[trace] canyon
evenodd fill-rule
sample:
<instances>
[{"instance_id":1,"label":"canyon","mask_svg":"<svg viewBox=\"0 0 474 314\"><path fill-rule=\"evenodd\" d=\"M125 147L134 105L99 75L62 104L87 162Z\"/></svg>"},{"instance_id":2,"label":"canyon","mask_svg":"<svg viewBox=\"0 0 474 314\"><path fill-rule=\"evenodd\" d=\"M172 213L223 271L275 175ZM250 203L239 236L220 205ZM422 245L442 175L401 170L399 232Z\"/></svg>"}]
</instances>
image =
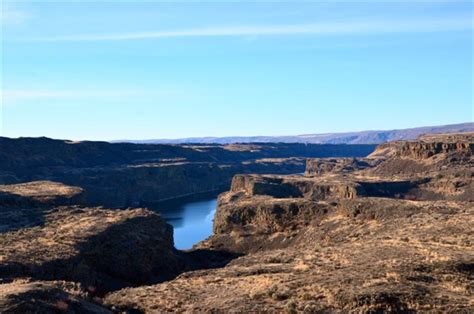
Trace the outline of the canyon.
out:
<instances>
[{"instance_id":1,"label":"canyon","mask_svg":"<svg viewBox=\"0 0 474 314\"><path fill-rule=\"evenodd\" d=\"M125 313L198 312L368 312L394 311L403 312L474 312L474 182L474 133L423 135L416 140L389 142L378 146L366 145L247 144L229 145L145 145L92 142L79 143L46 139L0 139L0 289L0 311L18 313L35 311L50 312ZM227 189L219 197L213 227L213 235L186 251L177 250L173 244L173 230L159 214L146 208L148 203L216 189Z\"/></svg>"},{"instance_id":2,"label":"canyon","mask_svg":"<svg viewBox=\"0 0 474 314\"><path fill-rule=\"evenodd\" d=\"M224 190L228 189L234 175L240 173L270 173L287 174L304 172L306 158L317 157L362 157L374 151L375 145L340 145L270 144L194 145L113 144L105 142L76 142L43 138L25 138L13 139L0 137L0 184L10 184L48 180L82 188L81 200L77 200L75 204L116 208L132 206L143 206L147 204L204 192Z\"/></svg>"}]
</instances>

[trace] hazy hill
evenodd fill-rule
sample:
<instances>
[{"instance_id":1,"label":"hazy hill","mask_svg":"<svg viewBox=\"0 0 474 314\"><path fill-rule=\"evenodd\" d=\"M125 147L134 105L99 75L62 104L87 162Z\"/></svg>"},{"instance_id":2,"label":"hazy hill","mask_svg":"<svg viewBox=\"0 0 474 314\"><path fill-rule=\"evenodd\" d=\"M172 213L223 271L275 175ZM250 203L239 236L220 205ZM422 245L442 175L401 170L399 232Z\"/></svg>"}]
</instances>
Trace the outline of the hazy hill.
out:
<instances>
[{"instance_id":1,"label":"hazy hill","mask_svg":"<svg viewBox=\"0 0 474 314\"><path fill-rule=\"evenodd\" d=\"M267 143L271 142L292 143L329 144L376 144L398 140L412 140L423 134L454 133L455 132L474 132L474 123L470 122L466 123L440 126L432 126L406 129L371 131L366 131L341 133L310 134L291 136L273 136L233 137L199 137L176 139L171 139L131 140L121 140L116 142L127 142L149 144L165 143L169 144L190 143L214 143L218 144L241 143Z\"/></svg>"}]
</instances>

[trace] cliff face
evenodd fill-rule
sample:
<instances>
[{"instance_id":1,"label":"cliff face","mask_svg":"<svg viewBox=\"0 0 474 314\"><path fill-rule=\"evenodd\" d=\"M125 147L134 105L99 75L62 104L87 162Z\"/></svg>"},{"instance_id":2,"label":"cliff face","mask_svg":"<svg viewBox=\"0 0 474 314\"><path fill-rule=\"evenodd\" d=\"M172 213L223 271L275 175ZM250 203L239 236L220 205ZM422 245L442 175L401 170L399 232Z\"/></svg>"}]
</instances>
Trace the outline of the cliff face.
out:
<instances>
[{"instance_id":1,"label":"cliff face","mask_svg":"<svg viewBox=\"0 0 474 314\"><path fill-rule=\"evenodd\" d=\"M13 139L0 137L0 163L2 171L11 171L15 177L29 176L33 174L40 174L43 168L50 168L60 166L75 168L88 168L115 165L140 165L154 163L199 162L215 162L219 163L232 162L240 162L268 158L313 157L329 157L333 156L346 157L360 157L371 153L376 145L325 145L269 143L253 144L206 145L194 144L171 145L149 144L127 144L100 142L76 142L43 138L23 138Z\"/></svg>"},{"instance_id":2,"label":"cliff face","mask_svg":"<svg viewBox=\"0 0 474 314\"><path fill-rule=\"evenodd\" d=\"M81 205L92 206L122 207L133 206L140 206L144 203L155 202L203 192L225 189L229 186L233 176L238 173L277 173L286 174L304 172L306 157L353 156L364 156L372 152L375 146L371 145L316 145L294 144L200 145L159 145L113 144L102 142L75 142L55 140L44 138L24 138L16 139L0 138L0 184L12 184L33 181L49 180L83 188Z\"/></svg>"},{"instance_id":3,"label":"cliff face","mask_svg":"<svg viewBox=\"0 0 474 314\"><path fill-rule=\"evenodd\" d=\"M379 145L373 153L368 157L381 157L388 158L392 157L401 158L410 158L420 160L425 160L433 156L443 154L443 158L447 160L446 155L451 155L454 157L470 157L474 150L474 133L466 133L462 135L444 134L446 135L428 135L420 137L418 141L414 142L393 142Z\"/></svg>"},{"instance_id":4,"label":"cliff face","mask_svg":"<svg viewBox=\"0 0 474 314\"><path fill-rule=\"evenodd\" d=\"M342 177L335 177L331 176L317 181L305 177L295 176L255 175L237 175L234 178L231 188L231 192L237 193L242 192L247 196L266 195L281 199L288 198L295 198L302 197L311 200L324 200L336 198L353 198L359 195L365 195L366 191L360 183L354 180L346 180Z\"/></svg>"},{"instance_id":5,"label":"cliff face","mask_svg":"<svg viewBox=\"0 0 474 314\"><path fill-rule=\"evenodd\" d=\"M259 311L282 312L380 312L384 311L407 312L425 311L444 312L474 312L474 258L472 224L474 226L472 142L468 137L458 135L453 146L444 136L422 140L418 143L396 143L379 147L378 151L391 152L377 155L377 160L347 160L321 159L310 161L305 176L240 175L235 177L230 191L221 194L214 222L214 235L196 247L245 253L221 269L185 273L176 279L158 285L125 289L108 295L104 302L118 309L137 309L148 312L157 311L231 311L248 312ZM412 169L392 168L400 162L411 165Z\"/></svg>"},{"instance_id":6,"label":"cliff face","mask_svg":"<svg viewBox=\"0 0 474 314\"><path fill-rule=\"evenodd\" d=\"M308 176L321 175L327 173L348 173L373 167L383 160L380 158L327 158L325 159L310 159L307 161L305 175Z\"/></svg>"}]
</instances>

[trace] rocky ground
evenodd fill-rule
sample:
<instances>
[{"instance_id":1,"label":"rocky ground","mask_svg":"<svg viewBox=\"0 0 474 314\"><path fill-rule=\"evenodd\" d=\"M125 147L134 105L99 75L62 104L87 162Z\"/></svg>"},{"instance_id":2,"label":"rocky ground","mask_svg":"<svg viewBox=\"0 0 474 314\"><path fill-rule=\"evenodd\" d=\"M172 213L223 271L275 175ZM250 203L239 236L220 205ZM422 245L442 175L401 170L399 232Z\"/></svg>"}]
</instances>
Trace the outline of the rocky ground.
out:
<instances>
[{"instance_id":1,"label":"rocky ground","mask_svg":"<svg viewBox=\"0 0 474 314\"><path fill-rule=\"evenodd\" d=\"M20 280L0 285L0 308L3 313L102 313L113 313L113 312L91 300L91 297L81 290L80 286L74 283L61 281L37 281L31 282L27 280Z\"/></svg>"},{"instance_id":2,"label":"rocky ground","mask_svg":"<svg viewBox=\"0 0 474 314\"><path fill-rule=\"evenodd\" d=\"M465 135L461 137L441 136L427 138L411 143L393 143L380 146L369 160L337 159L322 159L310 161L305 176L267 176L247 175L235 177L230 191L221 195L214 223L214 235L197 247L231 251L245 254L219 269L188 272L173 280L156 285L125 289L107 295L104 302L115 309L136 309L150 313L166 311L253 312L375 312L382 311L415 312L451 312L470 313L474 311L474 232L472 135Z\"/></svg>"},{"instance_id":3,"label":"rocky ground","mask_svg":"<svg viewBox=\"0 0 474 314\"><path fill-rule=\"evenodd\" d=\"M221 195L214 222L214 235L185 252L173 248L172 229L156 213L140 208L115 210L81 205L87 192L83 187L45 181L0 186L0 313L53 312L85 313L136 312L159 313L169 311L186 312L376 312L385 311L408 312L451 312L470 313L474 311L474 182L474 134L426 136L415 142L397 142L381 145L367 158L327 158L308 160L305 175L239 175L234 177L230 191ZM238 151L243 148L237 145L228 149Z\"/></svg>"}]
</instances>

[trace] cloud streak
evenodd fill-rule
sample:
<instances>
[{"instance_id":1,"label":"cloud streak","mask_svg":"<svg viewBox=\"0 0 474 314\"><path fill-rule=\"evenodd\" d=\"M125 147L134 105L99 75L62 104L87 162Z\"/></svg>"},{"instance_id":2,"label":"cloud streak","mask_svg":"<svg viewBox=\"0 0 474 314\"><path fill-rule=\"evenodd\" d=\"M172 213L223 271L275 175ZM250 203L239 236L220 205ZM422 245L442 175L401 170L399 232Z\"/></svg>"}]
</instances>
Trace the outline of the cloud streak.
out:
<instances>
[{"instance_id":1,"label":"cloud streak","mask_svg":"<svg viewBox=\"0 0 474 314\"><path fill-rule=\"evenodd\" d=\"M137 93L135 92L116 90L31 90L16 89L12 90L5 90L1 93L3 98L9 100L18 100L33 99L44 98L48 99L77 98L100 97L108 97L112 95L119 96L129 95L134 95Z\"/></svg>"},{"instance_id":2,"label":"cloud streak","mask_svg":"<svg viewBox=\"0 0 474 314\"><path fill-rule=\"evenodd\" d=\"M56 36L31 39L32 41L49 42L76 41L117 41L138 40L171 38L194 37L221 37L244 36L266 36L289 35L335 35L401 33L415 33L472 30L472 22L470 18L458 18L456 19L444 19L393 21L363 22L351 22L329 23L284 25L260 26L212 27L177 30L140 32L120 33L98 34L74 35Z\"/></svg>"},{"instance_id":3,"label":"cloud streak","mask_svg":"<svg viewBox=\"0 0 474 314\"><path fill-rule=\"evenodd\" d=\"M3 3L0 9L1 9L1 20L2 26L13 25L19 25L24 23L30 19L32 15L28 12L19 8L19 7L12 5L12 3Z\"/></svg>"}]
</instances>

